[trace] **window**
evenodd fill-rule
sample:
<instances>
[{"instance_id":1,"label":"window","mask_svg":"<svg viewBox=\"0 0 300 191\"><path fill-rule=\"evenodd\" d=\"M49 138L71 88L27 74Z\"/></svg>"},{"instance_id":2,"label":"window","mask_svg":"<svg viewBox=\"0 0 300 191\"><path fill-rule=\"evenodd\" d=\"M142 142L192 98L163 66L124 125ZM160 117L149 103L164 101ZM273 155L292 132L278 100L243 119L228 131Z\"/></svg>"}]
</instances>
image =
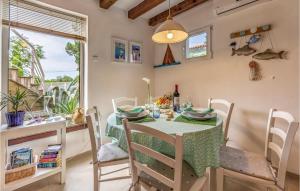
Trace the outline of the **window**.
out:
<instances>
[{"instance_id":1,"label":"window","mask_svg":"<svg viewBox=\"0 0 300 191\"><path fill-rule=\"evenodd\" d=\"M70 12L50 7L45 4L37 2L36 4L26 0L4 0L3 23L3 29L6 31L9 44L8 50L7 67L9 76L7 77L8 93L14 93L17 89L21 90L26 90L28 94L27 102L32 110L29 114L41 114L41 112L46 114L61 114L65 115L72 114L79 107L83 107L83 71L84 53L86 37L86 18Z\"/></svg>"},{"instance_id":2,"label":"window","mask_svg":"<svg viewBox=\"0 0 300 191\"><path fill-rule=\"evenodd\" d=\"M186 59L199 58L211 58L212 54L211 49L211 28L210 26L199 30L191 32L189 35L189 36L186 41L185 48L185 57Z\"/></svg>"}]
</instances>

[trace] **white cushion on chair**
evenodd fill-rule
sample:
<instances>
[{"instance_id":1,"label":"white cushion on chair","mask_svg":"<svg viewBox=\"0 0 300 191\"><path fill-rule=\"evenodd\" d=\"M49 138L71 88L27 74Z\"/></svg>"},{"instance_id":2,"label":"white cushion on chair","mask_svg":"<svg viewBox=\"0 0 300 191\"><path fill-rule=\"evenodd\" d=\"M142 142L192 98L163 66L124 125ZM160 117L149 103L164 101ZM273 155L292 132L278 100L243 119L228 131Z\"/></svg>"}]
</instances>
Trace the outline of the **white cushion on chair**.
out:
<instances>
[{"instance_id":1,"label":"white cushion on chair","mask_svg":"<svg viewBox=\"0 0 300 191\"><path fill-rule=\"evenodd\" d=\"M264 156L249 152L240 150L234 148L228 147L223 146L220 150L220 154L221 166L225 169L231 170L237 172L251 176L274 181L275 179L273 175L270 167L271 164L266 160Z\"/></svg>"},{"instance_id":2,"label":"white cushion on chair","mask_svg":"<svg viewBox=\"0 0 300 191\"><path fill-rule=\"evenodd\" d=\"M189 191L197 181L197 184L199 180L204 181L202 180L203 179L207 177L203 177L199 178L195 173L191 166L184 162L183 163L183 168L182 187L181 191ZM152 186L156 188L160 191L170 191L174 190L170 188L169 187L143 172L140 175L140 180L146 184L150 186ZM158 161L155 161L153 165L149 166L152 169L162 174L170 179L174 180L174 169Z\"/></svg>"},{"instance_id":3,"label":"white cushion on chair","mask_svg":"<svg viewBox=\"0 0 300 191\"><path fill-rule=\"evenodd\" d=\"M113 143L109 143L102 145L101 144L100 150L99 150L97 155L98 161L102 162L106 162L111 161L124 159L128 158L128 154L119 147L117 142Z\"/></svg>"}]
</instances>

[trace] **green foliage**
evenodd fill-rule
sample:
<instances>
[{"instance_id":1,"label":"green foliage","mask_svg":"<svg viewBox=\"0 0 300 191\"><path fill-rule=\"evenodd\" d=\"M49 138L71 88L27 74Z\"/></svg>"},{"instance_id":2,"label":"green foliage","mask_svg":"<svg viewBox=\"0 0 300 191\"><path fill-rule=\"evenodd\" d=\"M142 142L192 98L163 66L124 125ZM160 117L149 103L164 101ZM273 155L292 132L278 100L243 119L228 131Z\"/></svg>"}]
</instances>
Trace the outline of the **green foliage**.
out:
<instances>
[{"instance_id":1,"label":"green foliage","mask_svg":"<svg viewBox=\"0 0 300 191\"><path fill-rule=\"evenodd\" d=\"M12 112L18 112L20 108L25 108L28 110L30 110L29 103L28 105L27 99L29 95L29 94L26 90L22 91L18 88L15 94L9 94L1 93L0 108L0 110L3 110L4 108L9 106L9 104L11 104L12 110Z\"/></svg>"},{"instance_id":2,"label":"green foliage","mask_svg":"<svg viewBox=\"0 0 300 191\"><path fill-rule=\"evenodd\" d=\"M73 114L76 109L77 107L78 109L79 104L78 99L77 99L74 97L71 98L66 100L66 102L62 103L58 103L57 108L58 106L58 111L59 109L60 113L69 114Z\"/></svg>"},{"instance_id":3,"label":"green foliage","mask_svg":"<svg viewBox=\"0 0 300 191\"><path fill-rule=\"evenodd\" d=\"M69 42L66 45L65 50L69 55L74 57L75 58L75 62L78 66L77 70L79 70L80 60L80 42L78 41L74 41L73 43Z\"/></svg>"},{"instance_id":4,"label":"green foliage","mask_svg":"<svg viewBox=\"0 0 300 191\"><path fill-rule=\"evenodd\" d=\"M45 82L72 82L74 79L72 77L65 75L63 76L57 76L56 79L45 80L47 81Z\"/></svg>"},{"instance_id":5,"label":"green foliage","mask_svg":"<svg viewBox=\"0 0 300 191\"><path fill-rule=\"evenodd\" d=\"M9 58L10 66L11 66L18 69L18 73L20 76L24 76L25 75L25 71L24 69L29 67L32 59L32 53L30 47L21 39L15 36L10 38L10 45ZM37 57L37 59L41 59L45 58L44 54L43 47L39 45L32 45L34 46Z\"/></svg>"},{"instance_id":6,"label":"green foliage","mask_svg":"<svg viewBox=\"0 0 300 191\"><path fill-rule=\"evenodd\" d=\"M53 113L62 114L73 114L75 110L75 109L79 107L79 99L80 95L79 90L79 77L76 77L69 85L66 89L62 88L60 88L57 86L51 89L50 91L46 92L46 96L51 96L51 102L49 105L52 110Z\"/></svg>"}]
</instances>

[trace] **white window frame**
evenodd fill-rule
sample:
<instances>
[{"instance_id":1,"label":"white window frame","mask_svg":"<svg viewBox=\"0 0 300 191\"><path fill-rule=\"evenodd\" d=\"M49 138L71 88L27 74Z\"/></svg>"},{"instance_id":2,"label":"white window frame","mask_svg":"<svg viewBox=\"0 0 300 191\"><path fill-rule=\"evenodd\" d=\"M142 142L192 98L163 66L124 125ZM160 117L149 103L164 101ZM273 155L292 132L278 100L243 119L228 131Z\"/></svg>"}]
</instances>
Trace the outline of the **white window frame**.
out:
<instances>
[{"instance_id":1,"label":"white window frame","mask_svg":"<svg viewBox=\"0 0 300 191\"><path fill-rule=\"evenodd\" d=\"M2 49L0 55L0 59L2 62L2 64L0 64L0 92L4 93L8 93L8 84L9 56L9 51L10 31L10 27L6 25L2 25L2 22L1 23L0 26L0 48L2 45ZM86 108L88 104L87 97L88 97L87 92L87 88L88 88L87 84L88 58L88 40L84 41L86 42L81 42L80 49L80 80L79 84L80 88L80 100L79 107L82 108L86 109ZM88 34L88 17L85 15L80 14L75 12L64 9L58 8L51 5L41 3L44 5L51 7L56 8L67 13L71 13L86 18L86 34ZM6 123L5 117L4 117L7 110L6 108L1 111L0 112L0 125ZM1 20L2 21L2 12L0 15L0 22ZM2 3L1 1L0 5L1 11L2 9ZM86 35L86 39L87 37L89 35ZM31 32L35 32L37 31L33 31ZM41 111L36 111L39 112Z\"/></svg>"},{"instance_id":2,"label":"white window frame","mask_svg":"<svg viewBox=\"0 0 300 191\"><path fill-rule=\"evenodd\" d=\"M212 26L207 26L199 29L197 29L193 31L189 32L189 36L186 40L184 44L183 53L184 53L184 57L187 61L196 60L202 60L211 59L213 57L212 44ZM202 33L207 33L207 55L205 56L201 56L189 58L188 59L187 54L188 48L187 50L189 39L189 38L193 37Z\"/></svg>"}]
</instances>

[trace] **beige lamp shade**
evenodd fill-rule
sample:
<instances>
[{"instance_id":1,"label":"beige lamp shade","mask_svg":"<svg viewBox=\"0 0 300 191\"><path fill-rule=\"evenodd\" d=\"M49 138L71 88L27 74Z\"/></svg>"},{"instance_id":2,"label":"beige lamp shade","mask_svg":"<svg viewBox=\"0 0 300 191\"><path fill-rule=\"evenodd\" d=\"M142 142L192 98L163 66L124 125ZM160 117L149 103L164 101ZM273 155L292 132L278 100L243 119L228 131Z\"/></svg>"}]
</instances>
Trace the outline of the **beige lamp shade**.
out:
<instances>
[{"instance_id":1,"label":"beige lamp shade","mask_svg":"<svg viewBox=\"0 0 300 191\"><path fill-rule=\"evenodd\" d=\"M178 23L171 18L168 18L167 20L156 29L154 35L152 36L152 40L157 43L166 43L170 44L173 43L177 43L183 41L188 37L188 33L186 31L183 26Z\"/></svg>"}]
</instances>

